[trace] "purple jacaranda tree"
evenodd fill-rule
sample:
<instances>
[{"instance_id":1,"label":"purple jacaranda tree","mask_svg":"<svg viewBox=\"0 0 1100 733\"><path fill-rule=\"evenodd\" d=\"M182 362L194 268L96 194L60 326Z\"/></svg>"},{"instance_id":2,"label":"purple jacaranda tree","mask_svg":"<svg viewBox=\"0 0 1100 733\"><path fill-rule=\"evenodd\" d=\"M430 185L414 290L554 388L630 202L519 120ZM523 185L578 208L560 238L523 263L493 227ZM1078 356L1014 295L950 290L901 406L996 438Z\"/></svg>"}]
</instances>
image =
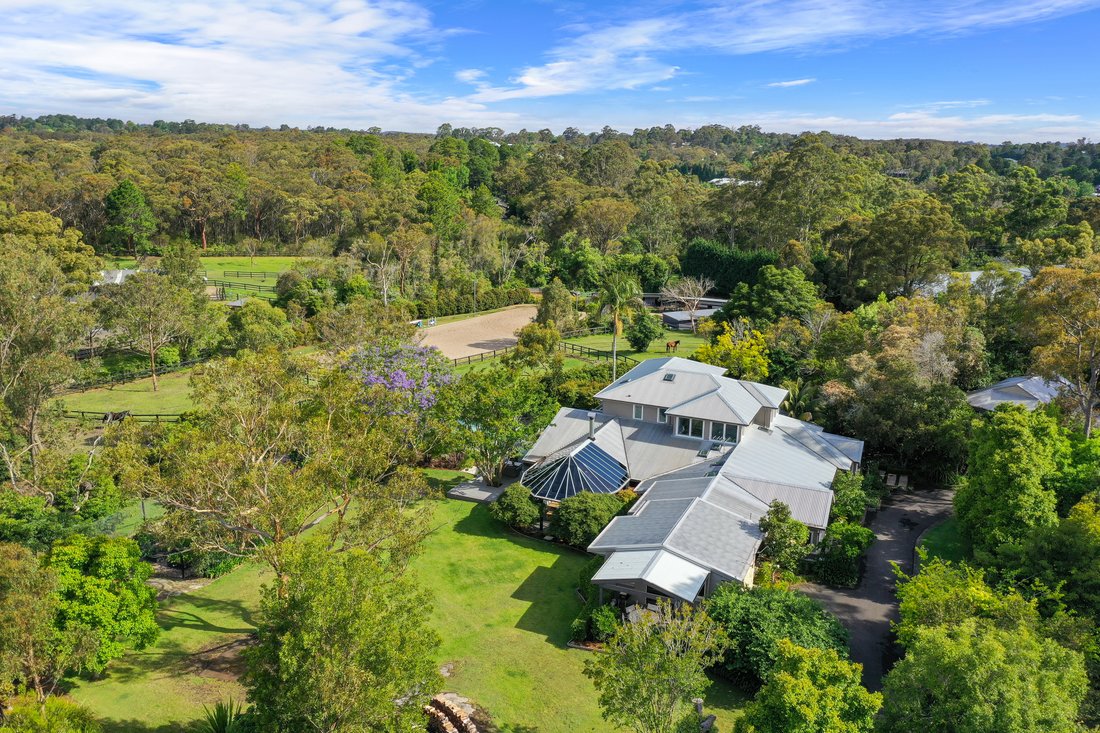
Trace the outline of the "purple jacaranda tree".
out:
<instances>
[{"instance_id":1,"label":"purple jacaranda tree","mask_svg":"<svg viewBox=\"0 0 1100 733\"><path fill-rule=\"evenodd\" d=\"M387 411L393 414L424 413L432 409L439 400L441 390L454 380L451 362L436 349L404 343L386 342L367 346L352 354L344 367L357 376L370 393L376 387L385 389L384 399Z\"/></svg>"}]
</instances>

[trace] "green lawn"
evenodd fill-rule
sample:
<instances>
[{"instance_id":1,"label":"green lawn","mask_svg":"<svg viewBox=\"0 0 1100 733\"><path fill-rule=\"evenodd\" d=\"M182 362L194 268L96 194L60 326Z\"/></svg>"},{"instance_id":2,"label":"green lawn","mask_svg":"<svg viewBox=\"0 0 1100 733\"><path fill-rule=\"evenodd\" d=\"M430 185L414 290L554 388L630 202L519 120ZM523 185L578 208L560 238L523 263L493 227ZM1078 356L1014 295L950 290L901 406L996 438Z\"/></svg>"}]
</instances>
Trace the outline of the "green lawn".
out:
<instances>
[{"instance_id":1,"label":"green lawn","mask_svg":"<svg viewBox=\"0 0 1100 733\"><path fill-rule=\"evenodd\" d=\"M929 530L925 535L922 541L922 546L933 558L937 557L948 561L957 562L970 559L972 554L972 550L969 544L961 534L957 519L953 517Z\"/></svg>"},{"instance_id":2,"label":"green lawn","mask_svg":"<svg viewBox=\"0 0 1100 733\"><path fill-rule=\"evenodd\" d=\"M434 593L433 621L443 640L438 661L453 664L452 674L443 688L466 695L489 711L505 732L578 733L610 730L600 717L592 685L581 671L589 652L568 649L569 626L580 606L574 588L586 555L506 532L489 517L486 505L442 499L436 503L434 519L437 527L413 567L420 582ZM203 705L230 696L243 698L238 684L211 674L197 675L196 651L235 641L251 630L262 574L256 566L243 566L198 592L177 598L161 612L164 633L156 647L115 662L105 680L79 683L72 695L107 721L107 733L126 731L166 731L199 718ZM745 697L723 682L716 682L707 695L708 709L719 716L723 731L728 729ZM429 471L429 481L442 487L466 476L452 471Z\"/></svg>"},{"instance_id":3,"label":"green lawn","mask_svg":"<svg viewBox=\"0 0 1100 733\"><path fill-rule=\"evenodd\" d=\"M688 332L666 331L664 335L654 340L647 351L641 352L636 352L632 350L628 341L623 337L619 338L618 351L620 355L631 357L639 361L672 355L666 351L666 342L680 340L675 356L688 357L700 346L707 341L700 336ZM612 335L608 333L567 339L568 342L610 352L612 347Z\"/></svg>"},{"instance_id":4,"label":"green lawn","mask_svg":"<svg viewBox=\"0 0 1100 733\"><path fill-rule=\"evenodd\" d=\"M190 383L191 368L158 376L158 391L153 391L151 377L109 387L95 389L63 395L56 400L66 409L105 412L130 411L136 413L178 414L191 408Z\"/></svg>"},{"instance_id":5,"label":"green lawn","mask_svg":"<svg viewBox=\"0 0 1100 733\"><path fill-rule=\"evenodd\" d=\"M271 282L275 280L280 273L292 269L301 261L309 258L281 256L258 256L251 260L246 256L212 256L201 258L202 267L206 272L208 277L222 279L225 271L241 271L269 273ZM104 264L109 269L124 269L133 268L136 264L135 259L122 257L104 257ZM248 280L242 279L241 282L265 283L265 279Z\"/></svg>"}]
</instances>

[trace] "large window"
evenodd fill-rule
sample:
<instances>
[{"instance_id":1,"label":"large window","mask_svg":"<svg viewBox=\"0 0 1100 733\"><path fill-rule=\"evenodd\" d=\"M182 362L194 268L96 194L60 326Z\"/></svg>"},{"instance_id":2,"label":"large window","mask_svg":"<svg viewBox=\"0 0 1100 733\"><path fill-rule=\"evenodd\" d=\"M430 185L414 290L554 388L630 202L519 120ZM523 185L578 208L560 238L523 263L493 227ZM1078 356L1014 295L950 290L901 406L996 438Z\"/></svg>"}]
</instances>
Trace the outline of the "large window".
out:
<instances>
[{"instance_id":1,"label":"large window","mask_svg":"<svg viewBox=\"0 0 1100 733\"><path fill-rule=\"evenodd\" d=\"M633 418L636 420L644 420L644 406L640 404L633 404Z\"/></svg>"},{"instance_id":2,"label":"large window","mask_svg":"<svg viewBox=\"0 0 1100 733\"><path fill-rule=\"evenodd\" d=\"M736 443L738 438L738 426L734 424L729 424L714 422L711 425L711 440L718 442Z\"/></svg>"},{"instance_id":3,"label":"large window","mask_svg":"<svg viewBox=\"0 0 1100 733\"><path fill-rule=\"evenodd\" d=\"M679 435L699 438L703 437L703 420L680 417L678 421L677 431Z\"/></svg>"}]
</instances>

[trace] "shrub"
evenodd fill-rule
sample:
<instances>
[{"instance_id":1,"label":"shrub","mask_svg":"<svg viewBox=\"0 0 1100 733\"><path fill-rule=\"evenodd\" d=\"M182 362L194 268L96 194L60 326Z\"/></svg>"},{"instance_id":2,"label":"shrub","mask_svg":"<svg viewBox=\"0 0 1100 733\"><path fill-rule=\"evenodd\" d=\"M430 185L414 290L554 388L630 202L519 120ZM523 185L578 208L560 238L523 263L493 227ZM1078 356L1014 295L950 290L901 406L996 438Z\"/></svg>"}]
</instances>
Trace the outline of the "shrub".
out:
<instances>
[{"instance_id":1,"label":"shrub","mask_svg":"<svg viewBox=\"0 0 1100 733\"><path fill-rule=\"evenodd\" d=\"M592 634L596 641L604 642L610 639L614 634L620 625L619 616L615 608L610 605L603 605L594 609L591 615L590 624Z\"/></svg>"},{"instance_id":2,"label":"shrub","mask_svg":"<svg viewBox=\"0 0 1100 733\"><path fill-rule=\"evenodd\" d=\"M157 352L157 360L158 368L172 367L178 365L181 361L181 353L179 348L174 346L163 346Z\"/></svg>"},{"instance_id":3,"label":"shrub","mask_svg":"<svg viewBox=\"0 0 1100 733\"><path fill-rule=\"evenodd\" d=\"M45 714L40 711L39 706L33 695L25 695L12 702L12 708L6 712L0 730L4 733L101 733L102 729L95 717L90 711L70 700L57 697L48 697L45 704Z\"/></svg>"},{"instance_id":4,"label":"shrub","mask_svg":"<svg viewBox=\"0 0 1100 733\"><path fill-rule=\"evenodd\" d=\"M583 613L573 620L570 627L571 633L571 640L578 643L582 643L588 640L589 619L587 613Z\"/></svg>"},{"instance_id":5,"label":"shrub","mask_svg":"<svg viewBox=\"0 0 1100 733\"><path fill-rule=\"evenodd\" d=\"M496 519L512 527L523 528L531 525L538 521L540 513L537 503L531 498L529 489L517 483L510 486L490 505L489 512Z\"/></svg>"},{"instance_id":6,"label":"shrub","mask_svg":"<svg viewBox=\"0 0 1100 733\"><path fill-rule=\"evenodd\" d=\"M786 638L799 646L810 648L833 649L843 657L847 657L847 632L838 619L815 600L798 592L776 588L758 588L746 589L736 583L725 583L707 601L706 608L711 617L721 625L728 635L731 643L721 664L721 670L738 683L750 687L758 685L771 671L779 657L778 641Z\"/></svg>"},{"instance_id":7,"label":"shrub","mask_svg":"<svg viewBox=\"0 0 1100 733\"><path fill-rule=\"evenodd\" d=\"M820 557L812 564L812 571L819 581L827 584L851 587L858 583L860 560L863 554L874 540L874 533L869 529L858 524L842 521L836 521L829 526L822 544Z\"/></svg>"},{"instance_id":8,"label":"shrub","mask_svg":"<svg viewBox=\"0 0 1100 733\"><path fill-rule=\"evenodd\" d=\"M633 317L624 333L633 351L647 351L651 343L664 334L664 329L656 317L644 310L639 310Z\"/></svg>"},{"instance_id":9,"label":"shrub","mask_svg":"<svg viewBox=\"0 0 1100 733\"><path fill-rule=\"evenodd\" d=\"M574 546L584 548L588 546L591 542L623 506L622 500L615 494L596 494L589 492L582 492L561 502L552 519L551 532L561 540Z\"/></svg>"},{"instance_id":10,"label":"shrub","mask_svg":"<svg viewBox=\"0 0 1100 733\"><path fill-rule=\"evenodd\" d=\"M866 491L864 477L858 473L838 472L833 482L832 487L834 495L832 510L832 518L844 521L857 522L861 521L869 506L873 504Z\"/></svg>"}]
</instances>

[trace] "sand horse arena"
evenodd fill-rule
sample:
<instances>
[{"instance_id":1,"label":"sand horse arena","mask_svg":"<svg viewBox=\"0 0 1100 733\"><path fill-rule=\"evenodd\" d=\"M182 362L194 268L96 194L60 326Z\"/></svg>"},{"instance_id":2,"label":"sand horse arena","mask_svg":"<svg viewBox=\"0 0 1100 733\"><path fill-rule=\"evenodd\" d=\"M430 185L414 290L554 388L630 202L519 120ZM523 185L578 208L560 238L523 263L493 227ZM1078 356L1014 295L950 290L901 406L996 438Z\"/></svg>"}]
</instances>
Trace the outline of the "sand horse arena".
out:
<instances>
[{"instance_id":1,"label":"sand horse arena","mask_svg":"<svg viewBox=\"0 0 1100 733\"><path fill-rule=\"evenodd\" d=\"M534 305L519 305L483 315L421 329L422 345L436 347L446 356L453 359L482 353L515 345L517 341L515 332L533 320L537 310Z\"/></svg>"}]
</instances>

